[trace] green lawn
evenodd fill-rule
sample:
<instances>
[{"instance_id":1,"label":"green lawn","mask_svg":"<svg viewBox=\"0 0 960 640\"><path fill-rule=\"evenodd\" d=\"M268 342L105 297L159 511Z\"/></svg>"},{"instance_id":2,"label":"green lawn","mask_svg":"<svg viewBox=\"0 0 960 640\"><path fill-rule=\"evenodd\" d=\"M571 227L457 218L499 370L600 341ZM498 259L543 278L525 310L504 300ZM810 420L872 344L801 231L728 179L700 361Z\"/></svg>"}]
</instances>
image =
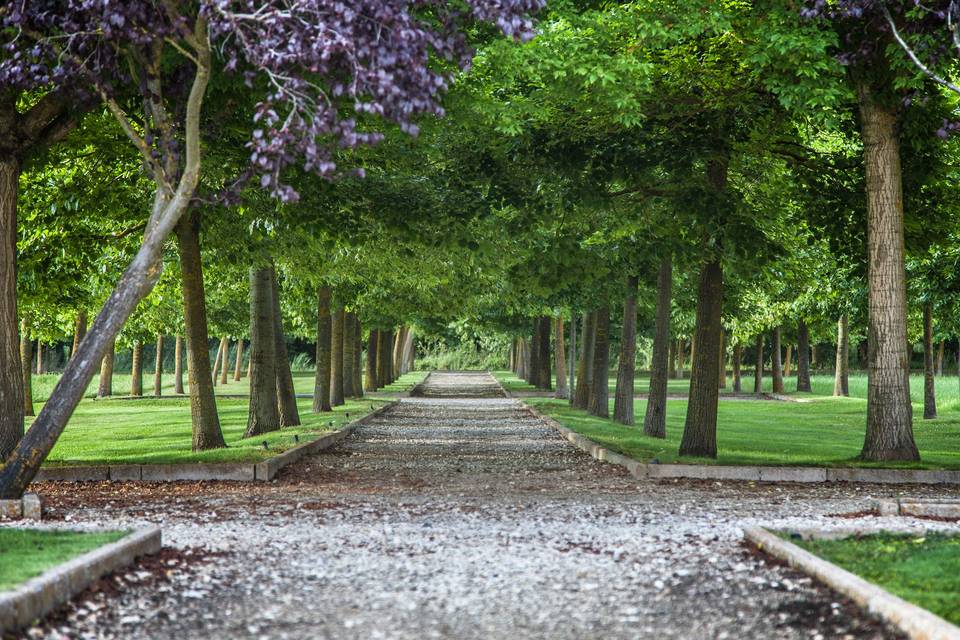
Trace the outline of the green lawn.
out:
<instances>
[{"instance_id":1,"label":"green lawn","mask_svg":"<svg viewBox=\"0 0 960 640\"><path fill-rule=\"evenodd\" d=\"M875 584L904 599L928 610L955 624L960 624L960 550L960 537L937 534L915 537L880 534L865 537L836 540L791 541L811 552Z\"/></svg>"},{"instance_id":2,"label":"green lawn","mask_svg":"<svg viewBox=\"0 0 960 640\"><path fill-rule=\"evenodd\" d=\"M385 400L372 398L351 400L331 413L313 414L311 398L301 398L297 401L303 425L248 439L242 437L246 427L248 402L245 398L221 397L216 401L227 448L196 453L191 451L192 434L189 401L186 397L158 399L147 398L134 400L83 400L78 406L64 432L45 463L49 465L120 464L165 464L207 462L256 462L275 455L300 443L314 439L325 432L337 429L383 405ZM410 372L383 390L393 392L407 391L422 380L427 372ZM297 394L310 394L313 390L313 373L299 372L294 377ZM218 395L247 395L249 382L245 380L216 388ZM38 412L43 403L36 402Z\"/></svg>"},{"instance_id":3,"label":"green lawn","mask_svg":"<svg viewBox=\"0 0 960 640\"><path fill-rule=\"evenodd\" d=\"M568 427L609 448L645 462L651 461L733 465L742 464L788 466L891 466L911 468L960 469L960 410L943 410L937 420L922 420L922 405L915 404L915 434L923 462L880 465L855 460L862 446L866 419L866 401L861 398L837 398L805 394L809 401L802 403L770 401L722 401L718 410L718 459L684 458L677 455L683 428L687 405L686 399L669 400L667 407L667 438L663 440L643 436L641 429L647 401L635 399L635 427L625 427L571 408L567 401L548 398L527 398L526 402Z\"/></svg>"},{"instance_id":4,"label":"green lawn","mask_svg":"<svg viewBox=\"0 0 960 640\"><path fill-rule=\"evenodd\" d=\"M126 531L96 532L83 532L48 530L38 530L0 527L0 591L9 590L57 565L68 561L82 554L119 539L126 535Z\"/></svg>"}]
</instances>

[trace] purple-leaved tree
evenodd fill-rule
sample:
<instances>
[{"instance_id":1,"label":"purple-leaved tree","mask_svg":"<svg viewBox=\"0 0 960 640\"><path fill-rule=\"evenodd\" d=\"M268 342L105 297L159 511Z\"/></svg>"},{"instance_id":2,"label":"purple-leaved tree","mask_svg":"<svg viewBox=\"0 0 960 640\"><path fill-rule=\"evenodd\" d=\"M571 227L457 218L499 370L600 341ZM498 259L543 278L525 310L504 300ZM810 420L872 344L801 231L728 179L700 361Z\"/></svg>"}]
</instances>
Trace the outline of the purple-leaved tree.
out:
<instances>
[{"instance_id":1,"label":"purple-leaved tree","mask_svg":"<svg viewBox=\"0 0 960 640\"><path fill-rule=\"evenodd\" d=\"M160 275L162 246L193 199L202 171L200 121L211 74L227 73L262 97L251 117L250 156L252 172L273 195L285 200L296 199L295 191L283 183L284 170L298 163L316 175L331 177L339 171L332 158L336 148L376 143L382 135L358 124L358 118L373 116L397 123L405 131L415 134L418 114L443 114L439 101L450 79L444 69L467 67L471 53L463 33L468 24L477 20L494 24L507 36L520 39L532 36L532 17L544 0L351 0L124 0L15 0L0 10L4 54L0 60L0 93L10 90L43 93L68 84L100 98L138 151L156 187L141 246L113 290L41 412L0 469L0 497L20 497L57 440L90 381L103 354L137 304L149 293Z\"/></svg>"}]
</instances>

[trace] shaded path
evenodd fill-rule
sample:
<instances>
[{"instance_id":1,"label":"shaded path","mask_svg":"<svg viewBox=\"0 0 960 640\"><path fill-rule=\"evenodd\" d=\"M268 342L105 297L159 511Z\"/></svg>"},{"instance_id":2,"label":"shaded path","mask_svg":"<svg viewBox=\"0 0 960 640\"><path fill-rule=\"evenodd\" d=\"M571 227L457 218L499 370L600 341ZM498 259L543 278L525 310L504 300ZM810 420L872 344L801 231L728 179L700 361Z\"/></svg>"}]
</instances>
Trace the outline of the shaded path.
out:
<instances>
[{"instance_id":1,"label":"shaded path","mask_svg":"<svg viewBox=\"0 0 960 640\"><path fill-rule=\"evenodd\" d=\"M51 494L54 516L85 522L160 522L169 544L227 550L230 554L154 588L129 585L105 609L72 614L75 620L45 629L52 638L60 628L76 637L205 638L790 638L894 638L851 606L791 571L766 565L740 548L740 526L750 523L848 526L851 521L825 515L864 508L866 496L896 495L896 488L837 486L778 486L737 483L640 482L575 450L502 390L488 374L433 374L422 389L424 397L408 399L382 414L336 448L299 464L270 485L218 484L145 485L126 489L95 485Z\"/></svg>"}]
</instances>

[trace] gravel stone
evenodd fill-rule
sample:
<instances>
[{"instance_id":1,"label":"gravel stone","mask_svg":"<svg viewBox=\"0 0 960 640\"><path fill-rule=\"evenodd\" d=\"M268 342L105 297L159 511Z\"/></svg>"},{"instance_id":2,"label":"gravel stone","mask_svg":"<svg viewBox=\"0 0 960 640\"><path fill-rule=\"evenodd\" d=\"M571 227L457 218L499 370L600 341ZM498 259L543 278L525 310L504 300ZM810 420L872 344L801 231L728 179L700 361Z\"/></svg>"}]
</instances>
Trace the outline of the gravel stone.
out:
<instances>
[{"instance_id":1,"label":"gravel stone","mask_svg":"<svg viewBox=\"0 0 960 640\"><path fill-rule=\"evenodd\" d=\"M898 638L895 633L803 575L765 560L741 545L743 526L845 528L853 524L915 529L917 519L855 516L877 499L897 496L898 487L842 484L814 486L680 480L644 481L578 451L504 392L488 373L433 373L421 388L422 397L407 399L369 422L341 444L287 468L273 484L195 483L141 484L129 491L107 483L75 485L68 490L41 484L49 518L80 526L160 524L167 545L226 553L150 584L133 578L114 594L93 594L58 619L23 632L29 638L338 638L724 638ZM911 487L914 497L946 497L950 488ZM924 527L957 530L954 524L923 521Z\"/></svg>"}]
</instances>

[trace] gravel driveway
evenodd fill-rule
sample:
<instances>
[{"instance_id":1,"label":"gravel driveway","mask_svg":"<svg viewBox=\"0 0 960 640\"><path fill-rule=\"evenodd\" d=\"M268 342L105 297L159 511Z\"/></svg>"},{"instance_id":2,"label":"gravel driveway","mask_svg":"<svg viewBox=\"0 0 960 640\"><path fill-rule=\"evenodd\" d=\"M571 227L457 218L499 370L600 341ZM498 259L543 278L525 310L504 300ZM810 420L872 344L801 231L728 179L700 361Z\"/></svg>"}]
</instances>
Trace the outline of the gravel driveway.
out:
<instances>
[{"instance_id":1,"label":"gravel driveway","mask_svg":"<svg viewBox=\"0 0 960 640\"><path fill-rule=\"evenodd\" d=\"M726 482L636 481L616 466L600 463L574 449L502 390L489 374L434 374L421 389L422 397L406 399L334 449L295 465L269 486L233 483L40 486L53 517L82 525L159 523L168 546L224 553L179 570L175 565L163 580L140 568L116 580L117 593L92 595L57 619L26 632L29 637L189 639L193 638L694 638L897 638L843 600L789 570L764 563L741 546L741 527L748 524L848 526L857 521L835 515L864 510L870 497L897 496L897 488L846 485L800 486ZM910 494L934 497L941 490L919 487ZM898 525L899 521L871 518L868 523Z\"/></svg>"}]
</instances>

